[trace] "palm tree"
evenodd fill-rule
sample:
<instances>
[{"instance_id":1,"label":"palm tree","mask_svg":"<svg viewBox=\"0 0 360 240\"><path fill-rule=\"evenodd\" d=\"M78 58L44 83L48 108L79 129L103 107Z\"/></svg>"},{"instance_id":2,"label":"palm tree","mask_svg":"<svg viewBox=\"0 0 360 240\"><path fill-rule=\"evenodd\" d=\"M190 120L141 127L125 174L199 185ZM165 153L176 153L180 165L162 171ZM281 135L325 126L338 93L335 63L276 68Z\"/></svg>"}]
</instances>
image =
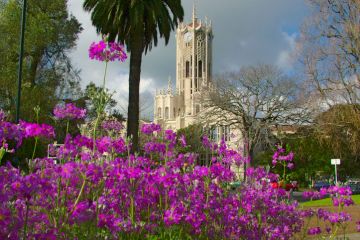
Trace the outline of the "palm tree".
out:
<instances>
[{"instance_id":1,"label":"palm tree","mask_svg":"<svg viewBox=\"0 0 360 240\"><path fill-rule=\"evenodd\" d=\"M85 0L83 6L85 10L91 12L91 19L93 24L96 28L98 33L104 34L108 34L110 41L117 41L126 45L127 49L130 53L129 91L128 119L127 126L127 136L132 138L134 152L138 149L139 111L139 91L142 55L152 48L153 45L156 46L158 41L158 36L165 39L165 45L169 40L171 31L177 27L178 23L183 20L184 12L181 4L181 0L91 0Z\"/></svg>"}]
</instances>

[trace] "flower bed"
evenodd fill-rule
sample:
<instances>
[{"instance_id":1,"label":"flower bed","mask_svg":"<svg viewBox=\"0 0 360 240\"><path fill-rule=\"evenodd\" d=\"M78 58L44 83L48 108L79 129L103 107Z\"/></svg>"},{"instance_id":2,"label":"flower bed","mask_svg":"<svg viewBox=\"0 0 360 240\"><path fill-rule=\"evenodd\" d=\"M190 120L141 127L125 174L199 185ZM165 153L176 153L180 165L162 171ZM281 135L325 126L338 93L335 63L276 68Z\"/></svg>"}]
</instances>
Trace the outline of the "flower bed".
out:
<instances>
[{"instance_id":1,"label":"flower bed","mask_svg":"<svg viewBox=\"0 0 360 240\"><path fill-rule=\"evenodd\" d=\"M298 202L290 200L285 190L271 185L279 180L277 176L268 172L263 168L248 168L246 172L246 182L242 182L234 190L231 186L239 181L238 176L232 169L239 169L247 160L238 152L227 148L224 140L219 144L211 142L205 135L203 139L204 147L209 148L212 155L210 166L201 166L197 164L198 155L194 153L180 153L176 150L186 146L186 139L170 130L162 131L158 124L143 125L141 134L142 144L140 151L136 154L130 154L131 141L119 137L122 125L115 121L99 122L105 111L105 71L102 92L93 98L97 115L92 136L72 136L68 134L69 122L74 119L85 118L86 111L70 104L56 106L54 113L55 119L66 121L66 136L64 144L49 148L50 156L55 156L56 160L48 158L34 158L39 138L56 138L53 127L43 124L22 122L15 124L6 121L4 115L0 110L0 161L5 154L11 154L21 147L24 138L35 138L34 152L29 153L29 172L24 172L5 162L0 168L0 239L198 239L291 239L295 234L304 238L309 234L318 234L322 231L320 227L304 228L307 219L315 217L330 225L326 225L327 235L332 236L351 219L347 214L340 211L345 206L352 204L349 189L331 188L334 204L339 206L339 212L304 210L298 209ZM102 41L91 45L90 58L107 62L116 60L123 61L126 57L121 45ZM278 146L273 158L273 165L282 164L284 171L282 178L286 180L286 168L294 168L293 155ZM307 193L312 197L322 195L325 189L318 193ZM103 131L96 132L101 126Z\"/></svg>"}]
</instances>

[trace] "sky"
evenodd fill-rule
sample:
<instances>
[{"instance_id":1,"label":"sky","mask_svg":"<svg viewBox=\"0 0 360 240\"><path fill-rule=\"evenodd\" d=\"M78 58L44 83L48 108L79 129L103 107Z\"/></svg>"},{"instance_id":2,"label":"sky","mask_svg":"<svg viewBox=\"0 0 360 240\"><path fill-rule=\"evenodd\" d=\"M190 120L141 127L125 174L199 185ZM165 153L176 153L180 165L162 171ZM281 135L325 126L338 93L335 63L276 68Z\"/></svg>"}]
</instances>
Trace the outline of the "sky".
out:
<instances>
[{"instance_id":1,"label":"sky","mask_svg":"<svg viewBox=\"0 0 360 240\"><path fill-rule=\"evenodd\" d=\"M213 43L213 70L214 74L230 71L235 71L242 67L259 63L274 64L286 72L291 72L295 63L292 56L301 25L309 13L305 0L195 0L197 18L204 20L206 16L212 22L214 38ZM169 76L173 79L173 85L175 86L176 55L175 40L175 32L173 32L167 46L162 39L158 42L158 46L154 48L143 57L140 88L140 105L143 110L141 116L149 119L153 118L153 100L156 89L166 88ZM83 0L68 0L68 7L71 14L75 16L82 25L83 30L79 37L77 47L70 53L74 66L81 70L81 84L84 88L88 83L93 82L100 87L104 74L105 64L88 58L88 49L91 43L101 39L91 23L90 14L82 9ZM114 92L114 97L118 102L118 108L126 114L127 107L128 87L129 59L124 63L114 62L108 67L106 87ZM185 13L184 22L190 22L194 0L181 0Z\"/></svg>"}]
</instances>

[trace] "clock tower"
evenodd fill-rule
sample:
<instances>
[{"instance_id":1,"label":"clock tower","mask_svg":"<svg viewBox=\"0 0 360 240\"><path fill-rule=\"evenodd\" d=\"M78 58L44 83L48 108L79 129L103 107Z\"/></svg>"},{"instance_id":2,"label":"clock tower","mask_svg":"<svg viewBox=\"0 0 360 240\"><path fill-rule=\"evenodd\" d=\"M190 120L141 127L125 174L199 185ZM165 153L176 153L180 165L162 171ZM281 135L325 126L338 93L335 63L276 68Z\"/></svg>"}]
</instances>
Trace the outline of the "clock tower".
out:
<instances>
[{"instance_id":1,"label":"clock tower","mask_svg":"<svg viewBox=\"0 0 360 240\"><path fill-rule=\"evenodd\" d=\"M173 129L175 130L186 127L196 121L198 115L202 110L201 99L206 89L210 86L212 71L212 44L213 36L211 23L206 20L204 22L196 18L195 5L193 9L192 20L190 23L180 23L176 31L176 90L172 93L171 82L169 82L168 89L158 92L155 97L154 121L162 125L163 129Z\"/></svg>"}]
</instances>

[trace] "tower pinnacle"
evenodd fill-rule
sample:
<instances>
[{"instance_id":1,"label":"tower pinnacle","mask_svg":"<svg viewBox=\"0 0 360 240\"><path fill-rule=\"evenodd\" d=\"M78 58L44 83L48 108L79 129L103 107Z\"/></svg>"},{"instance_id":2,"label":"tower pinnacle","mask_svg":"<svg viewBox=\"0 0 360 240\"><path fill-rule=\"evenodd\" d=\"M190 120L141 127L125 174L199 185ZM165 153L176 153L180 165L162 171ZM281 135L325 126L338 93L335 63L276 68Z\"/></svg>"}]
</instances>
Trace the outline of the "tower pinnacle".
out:
<instances>
[{"instance_id":1,"label":"tower pinnacle","mask_svg":"<svg viewBox=\"0 0 360 240\"><path fill-rule=\"evenodd\" d=\"M168 86L167 93L171 94L172 92L172 83L171 76L169 76L168 79Z\"/></svg>"},{"instance_id":2,"label":"tower pinnacle","mask_svg":"<svg viewBox=\"0 0 360 240\"><path fill-rule=\"evenodd\" d=\"M192 20L193 24L195 24L196 16L196 0L194 0L193 5Z\"/></svg>"}]
</instances>

